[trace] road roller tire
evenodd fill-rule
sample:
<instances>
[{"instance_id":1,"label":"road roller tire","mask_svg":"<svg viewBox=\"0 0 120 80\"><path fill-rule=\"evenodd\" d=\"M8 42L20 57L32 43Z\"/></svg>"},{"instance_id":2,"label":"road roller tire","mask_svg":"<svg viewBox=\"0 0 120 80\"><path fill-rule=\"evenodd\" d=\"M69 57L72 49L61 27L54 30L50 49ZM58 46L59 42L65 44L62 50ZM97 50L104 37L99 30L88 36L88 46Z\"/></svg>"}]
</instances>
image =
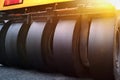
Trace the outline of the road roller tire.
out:
<instances>
[{"instance_id":1,"label":"road roller tire","mask_svg":"<svg viewBox=\"0 0 120 80\"><path fill-rule=\"evenodd\" d=\"M114 47L114 56L113 54L114 62L114 70L115 80L120 80L120 19L119 15L116 19L115 29L115 33L113 34L115 34Z\"/></svg>"},{"instance_id":2,"label":"road roller tire","mask_svg":"<svg viewBox=\"0 0 120 80\"><path fill-rule=\"evenodd\" d=\"M88 57L90 65L90 71L92 75L95 80L114 80L113 60L114 48L114 41L115 37L114 33L115 29L115 18L111 17L109 18L93 18L91 23L89 36L88 49Z\"/></svg>"},{"instance_id":3,"label":"road roller tire","mask_svg":"<svg viewBox=\"0 0 120 80\"><path fill-rule=\"evenodd\" d=\"M45 70L45 63L43 58L43 54L41 50L42 50L41 47L41 42L43 34L44 29L47 23L47 21L33 21L31 24L26 37L26 44L25 42L26 46L26 53L27 61L30 67L37 69L44 70Z\"/></svg>"},{"instance_id":4,"label":"road roller tire","mask_svg":"<svg viewBox=\"0 0 120 80\"><path fill-rule=\"evenodd\" d=\"M0 39L1 37L0 43L3 45L0 46L1 48L1 52L3 60L2 58L2 64L8 66L18 67L22 67L22 66L23 62L22 64L23 57L21 53L19 53L18 49L18 45L19 41L18 40L21 28L24 27L25 27L26 23L22 22L23 21L19 22L13 21L8 21L1 30Z\"/></svg>"},{"instance_id":5,"label":"road roller tire","mask_svg":"<svg viewBox=\"0 0 120 80\"><path fill-rule=\"evenodd\" d=\"M13 22L10 26L6 34L5 41L5 53L9 61L8 60L9 65L18 67L22 67L23 62L22 64L23 57L22 54L18 52L18 42L19 44L18 39L20 33L20 29L23 27L25 27L26 23L22 22Z\"/></svg>"},{"instance_id":6,"label":"road roller tire","mask_svg":"<svg viewBox=\"0 0 120 80\"><path fill-rule=\"evenodd\" d=\"M1 29L0 36L0 46L1 44L0 49L0 53L3 66L4 65L9 65L9 60L7 59L7 55L5 53L5 38L7 31L8 30L10 25L11 25L11 21L8 21L8 22L4 24L3 28Z\"/></svg>"},{"instance_id":7,"label":"road roller tire","mask_svg":"<svg viewBox=\"0 0 120 80\"><path fill-rule=\"evenodd\" d=\"M42 48L43 58L47 66L48 73L49 72L56 72L56 67L53 65L55 65L53 57L53 46L52 48L53 44L53 39L55 28L57 24L58 20L57 17L52 17L51 20L48 21L45 28L43 32L42 43L41 42Z\"/></svg>"},{"instance_id":8,"label":"road roller tire","mask_svg":"<svg viewBox=\"0 0 120 80\"><path fill-rule=\"evenodd\" d=\"M0 34L1 34L1 30L5 24L3 21L2 22L0 22ZM2 60L3 60L2 58L3 58L2 53L0 52L0 62L2 64L3 61ZM0 47L2 44L0 44ZM1 40L1 38L0 39ZM1 50L0 50L1 51Z\"/></svg>"},{"instance_id":9,"label":"road roller tire","mask_svg":"<svg viewBox=\"0 0 120 80\"><path fill-rule=\"evenodd\" d=\"M79 51L80 37L80 26L81 28L80 23L81 23L80 16L76 16L72 17L65 17L59 18L59 20L56 27L54 34L53 41L53 55L55 63L55 65L58 71L59 72L69 75L83 77L85 77L87 73L87 71L83 66L81 60Z\"/></svg>"},{"instance_id":10,"label":"road roller tire","mask_svg":"<svg viewBox=\"0 0 120 80\"><path fill-rule=\"evenodd\" d=\"M88 44L89 32L91 21L90 17L87 15L83 15L81 19L80 33L80 49L79 49L81 61L84 67L87 67L85 68L89 69L90 63L89 65L88 54Z\"/></svg>"},{"instance_id":11,"label":"road roller tire","mask_svg":"<svg viewBox=\"0 0 120 80\"><path fill-rule=\"evenodd\" d=\"M17 41L18 43L17 48L18 46L18 51L20 55L21 59L21 64L22 62L21 67L26 69L30 69L33 67L29 66L29 64L27 58L26 45L26 39L29 28L31 24L32 23L28 23L24 22L26 23L22 26L24 27L21 27L21 28L18 35L18 40ZM34 57L34 56L33 55L33 57Z\"/></svg>"}]
</instances>

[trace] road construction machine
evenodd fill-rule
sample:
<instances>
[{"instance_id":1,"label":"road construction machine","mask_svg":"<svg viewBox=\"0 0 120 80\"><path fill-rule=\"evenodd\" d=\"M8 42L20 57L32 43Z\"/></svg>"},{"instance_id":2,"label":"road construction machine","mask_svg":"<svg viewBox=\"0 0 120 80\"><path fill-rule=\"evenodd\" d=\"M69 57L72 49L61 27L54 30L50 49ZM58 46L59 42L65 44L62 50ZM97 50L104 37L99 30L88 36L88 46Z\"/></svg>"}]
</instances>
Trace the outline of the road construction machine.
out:
<instances>
[{"instance_id":1,"label":"road construction machine","mask_svg":"<svg viewBox=\"0 0 120 80\"><path fill-rule=\"evenodd\" d=\"M119 6L120 2L116 0L0 0L0 64L5 66L21 68L28 69L36 69L40 71L49 72L56 72L71 76L74 76L82 78L92 78L96 80L119 80L120 74L120 54L119 56L120 50L120 23Z\"/></svg>"}]
</instances>

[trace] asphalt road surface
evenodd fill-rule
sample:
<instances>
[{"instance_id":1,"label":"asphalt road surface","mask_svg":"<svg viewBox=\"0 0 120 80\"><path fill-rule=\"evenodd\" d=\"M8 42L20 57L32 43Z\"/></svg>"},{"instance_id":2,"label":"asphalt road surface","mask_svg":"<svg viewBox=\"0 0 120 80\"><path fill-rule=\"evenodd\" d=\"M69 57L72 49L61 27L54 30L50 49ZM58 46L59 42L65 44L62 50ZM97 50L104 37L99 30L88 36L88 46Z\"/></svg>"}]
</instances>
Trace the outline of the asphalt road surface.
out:
<instances>
[{"instance_id":1,"label":"asphalt road surface","mask_svg":"<svg viewBox=\"0 0 120 80\"><path fill-rule=\"evenodd\" d=\"M44 73L36 72L38 71L28 70L19 69L4 67L5 66L0 66L0 80L92 80L90 79L83 79L71 77L65 76L61 74L56 74Z\"/></svg>"}]
</instances>

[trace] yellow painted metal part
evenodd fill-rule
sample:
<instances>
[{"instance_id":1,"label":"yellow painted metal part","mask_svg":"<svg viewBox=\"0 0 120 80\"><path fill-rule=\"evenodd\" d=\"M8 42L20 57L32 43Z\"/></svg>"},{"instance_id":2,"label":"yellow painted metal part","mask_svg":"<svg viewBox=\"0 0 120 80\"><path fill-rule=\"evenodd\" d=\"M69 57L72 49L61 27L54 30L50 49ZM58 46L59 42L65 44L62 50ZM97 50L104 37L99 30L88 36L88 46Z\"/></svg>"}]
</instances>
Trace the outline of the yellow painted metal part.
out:
<instances>
[{"instance_id":1,"label":"yellow painted metal part","mask_svg":"<svg viewBox=\"0 0 120 80\"><path fill-rule=\"evenodd\" d=\"M20 8L34 6L47 4L54 3L63 2L72 1L74 0L23 0L23 3L21 4L12 5L8 6L4 6L4 0L0 0L0 11L3 10L7 10Z\"/></svg>"}]
</instances>

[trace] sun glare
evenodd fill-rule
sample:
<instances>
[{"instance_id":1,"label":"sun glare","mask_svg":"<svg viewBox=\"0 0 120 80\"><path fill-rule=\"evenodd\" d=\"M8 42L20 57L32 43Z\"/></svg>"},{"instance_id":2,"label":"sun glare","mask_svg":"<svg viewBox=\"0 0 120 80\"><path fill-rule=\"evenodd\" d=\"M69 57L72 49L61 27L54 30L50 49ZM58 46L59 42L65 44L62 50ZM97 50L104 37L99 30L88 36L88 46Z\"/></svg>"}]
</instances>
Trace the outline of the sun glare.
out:
<instances>
[{"instance_id":1,"label":"sun glare","mask_svg":"<svg viewBox=\"0 0 120 80\"><path fill-rule=\"evenodd\" d=\"M113 6L118 10L120 10L120 0L85 0L89 2L87 3L95 3L96 5L96 3L103 6L107 6L109 4Z\"/></svg>"},{"instance_id":2,"label":"sun glare","mask_svg":"<svg viewBox=\"0 0 120 80\"><path fill-rule=\"evenodd\" d=\"M116 6L114 7L118 10L119 9L120 11L120 0L106 0L107 2L113 4L111 5Z\"/></svg>"}]
</instances>

